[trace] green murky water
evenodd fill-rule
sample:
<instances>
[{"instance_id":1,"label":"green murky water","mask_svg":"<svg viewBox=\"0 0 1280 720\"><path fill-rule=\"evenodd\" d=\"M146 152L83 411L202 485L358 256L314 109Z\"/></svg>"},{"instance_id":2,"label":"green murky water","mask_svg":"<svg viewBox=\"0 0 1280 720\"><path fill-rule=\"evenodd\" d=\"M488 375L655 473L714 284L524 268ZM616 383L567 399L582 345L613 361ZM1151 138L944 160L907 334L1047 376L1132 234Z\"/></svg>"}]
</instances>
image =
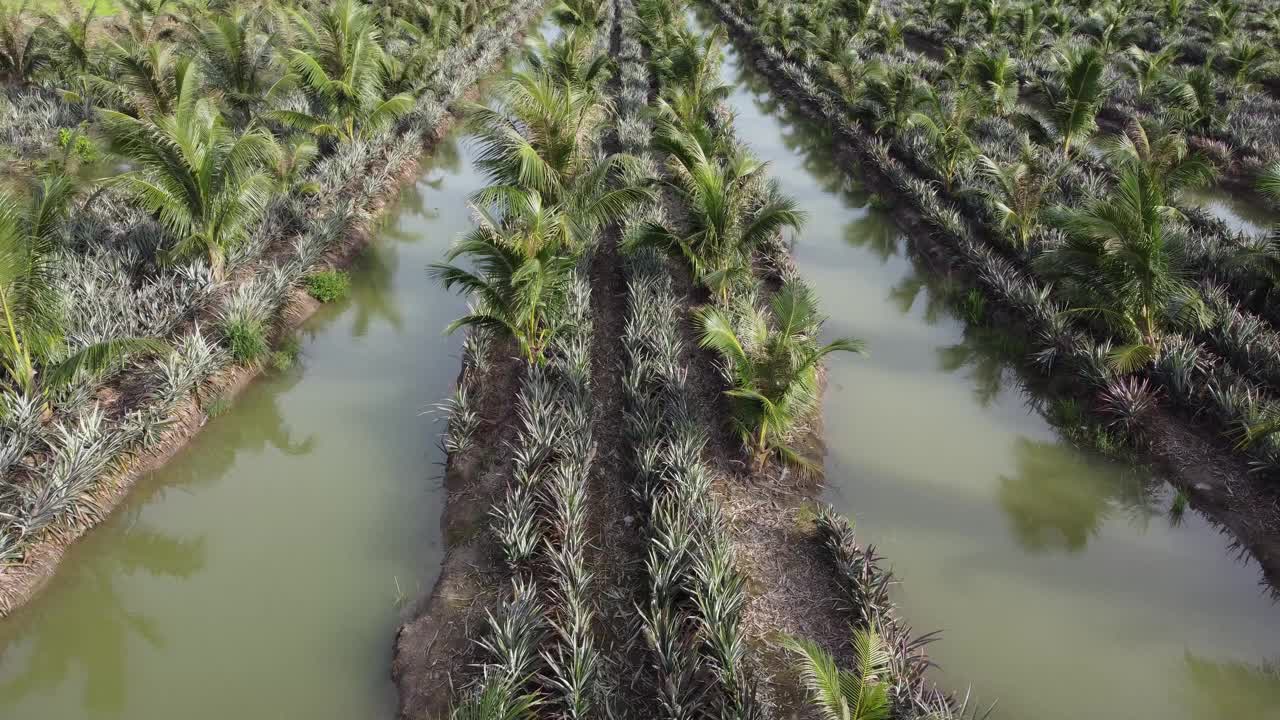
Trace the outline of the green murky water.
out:
<instances>
[{"instance_id":1,"label":"green murky water","mask_svg":"<svg viewBox=\"0 0 1280 720\"><path fill-rule=\"evenodd\" d=\"M897 595L904 613L920 631L944 630L932 651L943 686L962 693L968 684L983 701L999 699L998 718L1212 720L1280 718L1280 671L1268 675L1262 664L1280 660L1280 611L1261 590L1257 565L1239 559L1220 534L1193 510L1176 523L1167 512L1172 499L1159 479L1086 456L1062 441L1026 401L1012 374L999 359L1000 340L989 333L967 331L942 298L942 289L914 267L899 233L886 217L866 207L866 196L843 179L821 130L788 112L732 51L722 74L736 88L729 102L737 113L737 131L771 167L772 173L809 213L809 225L796 239L795 260L821 296L831 334L864 337L871 351L868 358L833 357L825 403L829 500L856 519L862 541L876 544L903 580Z\"/></svg>"},{"instance_id":2,"label":"green murky water","mask_svg":"<svg viewBox=\"0 0 1280 720\"><path fill-rule=\"evenodd\" d=\"M1280 214L1248 198L1240 197L1218 188L1207 188L1183 193L1187 202L1202 208L1215 217L1225 222L1232 231L1254 234L1269 232L1274 225L1280 222Z\"/></svg>"}]
</instances>

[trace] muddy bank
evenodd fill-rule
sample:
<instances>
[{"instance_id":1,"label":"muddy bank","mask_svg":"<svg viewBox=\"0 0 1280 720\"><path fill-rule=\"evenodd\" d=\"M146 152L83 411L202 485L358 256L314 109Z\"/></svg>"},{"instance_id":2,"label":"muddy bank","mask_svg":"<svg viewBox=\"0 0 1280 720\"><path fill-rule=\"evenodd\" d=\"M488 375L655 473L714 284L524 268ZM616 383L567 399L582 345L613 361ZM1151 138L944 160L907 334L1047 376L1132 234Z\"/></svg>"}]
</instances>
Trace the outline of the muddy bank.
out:
<instances>
[{"instance_id":1,"label":"muddy bank","mask_svg":"<svg viewBox=\"0 0 1280 720\"><path fill-rule=\"evenodd\" d=\"M1137 449L1138 461L1151 465L1174 487L1187 494L1191 504L1235 540L1236 545L1256 560L1264 573L1260 581L1274 593L1280 588L1280 492L1263 476L1251 472L1246 460L1233 453L1208 420L1162 402L1143 428L1144 445ZM910 251L934 274L955 279L969 287L976 286L975 277L967 262L916 210L911 201L865 152L865 138L847 136L836 126L832 128L832 146L848 176L881 196L894 199L888 210L908 240ZM707 6L727 29L733 41L778 98L818 125L832 127L822 108L768 60L749 29L735 24L718 3L712 2ZM1024 360L1016 365L1027 386L1043 395L1082 398L1080 383L1073 377L1043 377ZM1023 323L1016 313L988 313L987 322L1003 331L1017 330Z\"/></svg>"},{"instance_id":2,"label":"muddy bank","mask_svg":"<svg viewBox=\"0 0 1280 720\"><path fill-rule=\"evenodd\" d=\"M218 370L199 384L198 389L179 403L170 422L159 434L155 442L126 453L114 472L100 479L84 502L86 509L75 523L57 523L29 546L25 563L0 568L0 618L31 600L49 581L70 546L104 520L122 503L139 479L165 464L199 433L209 419L204 407L213 399L230 402L267 368L266 361L250 367L231 365ZM420 139L399 135L380 150L383 160L397 141L421 142L422 152L413 160L396 169L393 182L363 208L363 220L352 224L341 238L328 247L314 269L351 267L375 236L372 230L387 202L418 175L419 160L430 155L460 117L452 110L461 102L477 97L478 87L472 86L454 98L429 136ZM274 344L284 339L317 311L320 305L298 286L291 290L270 332ZM261 259L235 273L235 281L248 282L274 259L290 257L295 234L290 233L265 248ZM108 388L99 397L114 398L111 413L120 414L131 408L123 406L126 401L141 402L145 389L120 392ZM520 15L508 18L512 27L525 27L533 11L525 7ZM204 326L211 326L213 309L205 308L198 318ZM488 72L505 61L505 54L488 64ZM136 384L130 372L121 385ZM520 41L519 35L511 43L515 48ZM484 72L483 68L471 68L470 72Z\"/></svg>"},{"instance_id":3,"label":"muddy bank","mask_svg":"<svg viewBox=\"0 0 1280 720\"><path fill-rule=\"evenodd\" d=\"M391 674L400 696L400 716L404 718L435 718L447 715L456 679L481 658L473 637L485 623L508 574L499 543L490 529L491 513L505 492L510 475L509 449L516 438L517 420L511 409L524 376L524 365L512 343L504 343L495 348L483 372L468 366L458 378L480 394L476 399L480 420L473 446L462 451L448 453L444 475L445 507L441 526L447 551L433 590L402 611L403 624L396 633Z\"/></svg>"}]
</instances>

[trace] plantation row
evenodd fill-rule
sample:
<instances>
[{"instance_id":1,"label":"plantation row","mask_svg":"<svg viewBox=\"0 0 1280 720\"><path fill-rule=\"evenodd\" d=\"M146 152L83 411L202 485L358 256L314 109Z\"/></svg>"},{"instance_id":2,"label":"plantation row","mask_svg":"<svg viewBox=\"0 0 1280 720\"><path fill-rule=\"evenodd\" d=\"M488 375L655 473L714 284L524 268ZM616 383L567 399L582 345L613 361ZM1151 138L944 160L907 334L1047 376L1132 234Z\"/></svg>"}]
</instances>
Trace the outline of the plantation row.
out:
<instances>
[{"instance_id":1,"label":"plantation row","mask_svg":"<svg viewBox=\"0 0 1280 720\"><path fill-rule=\"evenodd\" d=\"M804 449L818 404L820 365L827 353L858 350L856 340L817 344L822 322L812 291L797 277L780 237L783 227L800 228L804 217L736 138L720 75L720 37L702 37L687 26L687 5L675 0L577 1L558 10L566 34L502 83L492 107L473 114L481 162L492 184L473 197L480 226L449 254L468 263L435 267L438 279L469 291L474 308L453 327L470 327L462 386L452 402L447 444L451 468L494 452L506 486L495 499L490 524L504 570L486 623L467 623L475 669L449 668L453 717L582 717L595 714L759 718L795 712L784 691L812 691L813 712L836 717L961 717L967 708L925 682L927 636L917 638L897 616L887 595L892 580L873 550L856 545L850 524L824 510L813 538L843 592L839 625L852 627L852 641L834 646L746 626L745 613L752 594L739 560L734 528L724 515L725 482L708 441L722 423L732 421L754 481L770 483L785 472L821 473ZM629 617L602 616L593 548L608 520L592 516L603 506L588 492L596 452L589 412L602 389L590 381L592 334L610 310L587 286L587 270L617 242L627 293L622 337L605 339L622 347L622 426L628 472L603 482L626 483L641 517L625 525L644 540L632 563L639 573L620 606ZM505 449L496 431L481 439L476 383L505 349L519 350L522 369L512 447ZM693 363L718 364L715 393L727 395L729 418L699 404ZM621 647L605 645L620 629L634 628L635 637ZM767 650L783 650L788 666L772 665ZM611 31L618 38L612 62L606 62ZM458 612L455 598L435 612ZM402 696L432 691L401 686Z\"/></svg>"},{"instance_id":2,"label":"plantation row","mask_svg":"<svg viewBox=\"0 0 1280 720\"><path fill-rule=\"evenodd\" d=\"M139 451L180 440L219 400L231 367L289 363L289 348L272 353L283 311L299 285L325 301L345 292L345 276L325 269L327 258L345 256L349 237L366 227L448 118L449 109L506 51L542 6L532 0L510 3L381 3L373 6L346 0L335 4L267 6L125 3L123 13L106 19L70 6L57 15L39 15L24 5L0 8L0 74L6 83L0 98L0 152L9 158L0 197L3 405L0 415L0 562L10 566L0 596L0 612L22 599L30 579L14 570L33 543L50 536L73 537L103 514L101 480Z\"/></svg>"},{"instance_id":3,"label":"plantation row","mask_svg":"<svg viewBox=\"0 0 1280 720\"><path fill-rule=\"evenodd\" d=\"M763 70L862 156L923 232L939 240L977 280L983 295L968 302L982 316L981 297L992 300L990 312L1012 311L1027 326L1029 361L1057 378L1091 390L1083 407L1072 400L1058 403L1054 415L1074 434L1110 446L1118 439L1143 442L1162 395L1215 430L1260 468L1273 474L1280 457L1273 433L1277 416L1273 280L1266 274L1275 245L1275 232L1254 236L1230 232L1223 223L1184 205L1185 191L1206 185L1223 172L1255 181L1261 193L1275 193L1278 164L1268 142L1236 147L1205 134L1205 125L1177 109L1178 85L1208 72L1225 126L1234 132L1261 123L1276 138L1272 99L1251 86L1265 64L1239 76L1219 76L1225 61L1189 69L1170 62L1147 75L1148 104L1123 104L1140 48L1127 26L1098 32L1099 23L1123 3L1055 5L1051 22L1037 4L1004 7L994 21L986 4L901 4L883 11L866 2L769 4L725 1L713 3L732 28L752 42ZM907 37L935 37L942 27L955 27L942 61L911 50ZM1082 411L1099 411L1107 426L1091 428ZM1100 136L1099 125L1114 110L1113 130Z\"/></svg>"}]
</instances>

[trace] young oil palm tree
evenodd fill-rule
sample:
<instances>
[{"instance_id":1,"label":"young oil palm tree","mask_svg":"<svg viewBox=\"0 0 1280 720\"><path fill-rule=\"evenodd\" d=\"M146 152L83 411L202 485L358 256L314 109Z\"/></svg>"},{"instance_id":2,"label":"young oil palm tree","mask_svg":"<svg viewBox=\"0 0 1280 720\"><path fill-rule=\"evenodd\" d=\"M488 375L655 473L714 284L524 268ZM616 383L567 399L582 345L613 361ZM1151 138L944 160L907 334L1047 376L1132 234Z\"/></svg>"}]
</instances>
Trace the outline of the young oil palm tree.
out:
<instances>
[{"instance_id":1,"label":"young oil palm tree","mask_svg":"<svg viewBox=\"0 0 1280 720\"><path fill-rule=\"evenodd\" d=\"M981 21L980 25L982 30L990 36L999 36L1010 19L1011 7L1002 0L977 0L975 5Z\"/></svg>"},{"instance_id":2,"label":"young oil palm tree","mask_svg":"<svg viewBox=\"0 0 1280 720\"><path fill-rule=\"evenodd\" d=\"M826 720L888 720L891 712L891 704L888 692L889 683L885 677L890 669L891 656L883 641L874 629L855 628L852 632L852 641L856 657L855 667L851 670L841 670L832 656L813 642L791 637L784 638L783 647L800 657L799 672L812 697L814 707Z\"/></svg>"},{"instance_id":3,"label":"young oil palm tree","mask_svg":"<svg viewBox=\"0 0 1280 720\"><path fill-rule=\"evenodd\" d=\"M535 190L510 193L503 213L496 214L484 207L476 207L481 224L450 250L447 256L449 262L465 255L476 270L445 263L432 264L429 272L449 290L456 286L475 298L472 310L449 325L446 333L464 327L480 327L516 340L525 359L531 364L542 362L545 350L554 337L577 260L565 247L567 221L558 207L547 204Z\"/></svg>"},{"instance_id":4,"label":"young oil palm tree","mask_svg":"<svg viewBox=\"0 0 1280 720\"><path fill-rule=\"evenodd\" d=\"M91 29L96 18L97 2L91 3L86 7L77 2L66 0L59 13L45 13L44 26L49 34L50 54L52 58L51 66L58 74L64 86L74 85L84 73L88 72L94 60L95 49L91 37Z\"/></svg>"},{"instance_id":5,"label":"young oil palm tree","mask_svg":"<svg viewBox=\"0 0 1280 720\"><path fill-rule=\"evenodd\" d=\"M203 76L190 55L182 53L175 45L159 42L140 43L123 37L120 42L112 42L106 49L99 67L82 76L81 90L67 89L66 94L70 100L94 103L101 107L123 112L138 118L171 114L179 97L187 89L195 92L203 81Z\"/></svg>"},{"instance_id":6,"label":"young oil palm tree","mask_svg":"<svg viewBox=\"0 0 1280 720\"><path fill-rule=\"evenodd\" d=\"M37 72L50 63L49 45L45 42L45 35L38 18L30 9L30 0L24 0L19 4L7 3L0 7L0 81L11 84L23 85L32 81Z\"/></svg>"},{"instance_id":7,"label":"young oil palm tree","mask_svg":"<svg viewBox=\"0 0 1280 720\"><path fill-rule=\"evenodd\" d=\"M1191 0L1163 0L1160 10L1161 15L1173 26L1179 25L1182 21L1187 7Z\"/></svg>"},{"instance_id":8,"label":"young oil palm tree","mask_svg":"<svg viewBox=\"0 0 1280 720\"><path fill-rule=\"evenodd\" d=\"M988 182L988 186L980 186L979 190L988 200L999 216L1001 225L1016 249L1025 251L1029 246L1034 232L1040 224L1041 211L1052 190L1057 175L1049 171L1038 161L1029 142L1025 141L1018 160L1002 164L985 155L977 158L977 165L981 174Z\"/></svg>"},{"instance_id":9,"label":"young oil palm tree","mask_svg":"<svg viewBox=\"0 0 1280 720\"><path fill-rule=\"evenodd\" d=\"M499 101L490 106L471 106L469 124L478 139L479 149L477 164L495 184L535 189L549 204L568 198L567 189L576 177L594 164L595 141L608 113L607 103L595 89L584 89L574 84L561 82L544 73L517 72L511 75L503 85Z\"/></svg>"},{"instance_id":10,"label":"young oil palm tree","mask_svg":"<svg viewBox=\"0 0 1280 720\"><path fill-rule=\"evenodd\" d=\"M318 183L306 180L306 172L319 157L319 147L310 137L300 135L287 138L279 143L279 152L276 156L273 170L277 192L285 193L294 192L305 194L317 193L319 187Z\"/></svg>"},{"instance_id":11,"label":"young oil palm tree","mask_svg":"<svg viewBox=\"0 0 1280 720\"><path fill-rule=\"evenodd\" d=\"M772 455L787 463L814 472L821 471L789 446L790 437L815 403L819 362L833 352L863 352L863 343L845 337L820 346L817 341L823 320L812 291L800 281L790 280L774 295L767 310L749 302L737 315L710 306L697 313L701 346L714 350L723 357L732 388L726 392L734 404L733 421L753 459L755 469L760 472Z\"/></svg>"},{"instance_id":12,"label":"young oil palm tree","mask_svg":"<svg viewBox=\"0 0 1280 720\"><path fill-rule=\"evenodd\" d=\"M308 99L307 110L274 110L268 116L284 125L322 137L334 137L346 142L381 131L413 108L413 97L403 93L388 97L385 92L385 52L381 44L381 30L369 8L356 0L340 0L335 4L313 13L292 13L294 24L302 47L289 47L287 55L292 79Z\"/></svg>"},{"instance_id":13,"label":"young oil palm tree","mask_svg":"<svg viewBox=\"0 0 1280 720\"><path fill-rule=\"evenodd\" d=\"M560 4L552 10L552 16L561 27L567 29L582 29L593 34L597 32L602 28L605 21L604 4L601 0L561 0Z\"/></svg>"},{"instance_id":14,"label":"young oil palm tree","mask_svg":"<svg viewBox=\"0 0 1280 720\"><path fill-rule=\"evenodd\" d=\"M774 238L786 227L797 229L803 225L804 215L793 200L783 195L772 185L761 186L768 167L741 151L724 160L710 157L697 137L685 135L669 122L658 122L655 145L669 154L667 186L675 193L687 215L682 229L653 222L642 224L627 241L627 247L650 245L679 251L690 265L697 279L724 302L728 302L731 286L749 272L753 252Z\"/></svg>"},{"instance_id":15,"label":"young oil palm tree","mask_svg":"<svg viewBox=\"0 0 1280 720\"><path fill-rule=\"evenodd\" d=\"M1105 79L1107 64L1104 54L1097 48L1087 47L1059 54L1058 60L1060 84L1052 83L1045 86L1050 100L1047 116L1053 128L1061 139L1062 157L1068 157L1075 146L1088 140L1097 129L1097 116L1109 92L1109 86Z\"/></svg>"},{"instance_id":16,"label":"young oil palm tree","mask_svg":"<svg viewBox=\"0 0 1280 720\"><path fill-rule=\"evenodd\" d=\"M1007 50L996 52L979 50L970 54L967 64L966 74L970 81L979 87L975 91L985 111L1001 117L1009 115L1016 110L1019 96L1019 83L1016 68Z\"/></svg>"},{"instance_id":17,"label":"young oil palm tree","mask_svg":"<svg viewBox=\"0 0 1280 720\"><path fill-rule=\"evenodd\" d=\"M279 149L273 138L260 128L236 135L207 99L197 99L194 81L184 84L173 114L141 120L113 111L102 111L102 127L115 152L129 159L135 169L107 181L127 192L159 219L176 241L170 255L179 259L200 251L205 254L216 278L223 279L226 250L244 239L269 200L275 184L270 169L276 165Z\"/></svg>"},{"instance_id":18,"label":"young oil palm tree","mask_svg":"<svg viewBox=\"0 0 1280 720\"><path fill-rule=\"evenodd\" d=\"M648 189L622 180L632 159L621 155L601 156L595 145L610 110L602 91L601 56L589 54L572 33L528 72L513 73L503 86L499 101L491 106L471 105L470 126L478 137L479 151L477 162L493 183L472 198L477 204L503 206L509 193L535 191L545 205L562 205L575 249L588 244L603 225L622 216L631 205L648 197Z\"/></svg>"},{"instance_id":19,"label":"young oil palm tree","mask_svg":"<svg viewBox=\"0 0 1280 720\"><path fill-rule=\"evenodd\" d=\"M1206 64L1167 78L1159 84L1161 95L1165 102L1169 116L1177 122L1189 129L1205 132L1221 130L1227 126L1230 110L1230 103L1220 98L1218 87L1220 83L1210 64Z\"/></svg>"},{"instance_id":20,"label":"young oil palm tree","mask_svg":"<svg viewBox=\"0 0 1280 720\"><path fill-rule=\"evenodd\" d=\"M271 43L271 38L257 31L258 14L237 8L226 14L216 14L193 29L192 35L204 64L205 75L210 85L219 89L240 125L247 123L251 110L261 103L267 87L267 73L273 64L275 55Z\"/></svg>"},{"instance_id":21,"label":"young oil palm tree","mask_svg":"<svg viewBox=\"0 0 1280 720\"><path fill-rule=\"evenodd\" d=\"M1242 4L1233 0L1223 0L1211 4L1207 10L1202 16L1207 23L1209 30L1216 41L1223 42L1229 41L1234 35L1244 9Z\"/></svg>"},{"instance_id":22,"label":"young oil palm tree","mask_svg":"<svg viewBox=\"0 0 1280 720\"><path fill-rule=\"evenodd\" d=\"M566 88L587 95L587 104L602 103L603 85L607 81L611 67L610 60L606 53L596 51L594 37L591 33L574 29L567 32L550 45L539 41L535 48L525 55L530 74L542 77Z\"/></svg>"},{"instance_id":23,"label":"young oil palm tree","mask_svg":"<svg viewBox=\"0 0 1280 720\"><path fill-rule=\"evenodd\" d=\"M871 66L865 78L860 100L857 106L860 113L870 121L876 132L887 132L895 134L906 127L911 116L927 99L926 92L909 68L897 67L885 72L880 66Z\"/></svg>"},{"instance_id":24,"label":"young oil palm tree","mask_svg":"<svg viewBox=\"0 0 1280 720\"><path fill-rule=\"evenodd\" d=\"M663 89L669 103L685 107L682 117L687 122L692 122L694 118L705 120L716 104L727 98L732 88L721 81L719 70L722 56L721 47L723 40L722 30L717 28L704 37L698 33L684 31L676 34L668 52L656 61L658 75L662 80Z\"/></svg>"},{"instance_id":25,"label":"young oil palm tree","mask_svg":"<svg viewBox=\"0 0 1280 720\"><path fill-rule=\"evenodd\" d=\"M1135 45L1128 48L1119 62L1120 67L1124 73L1130 76L1136 84L1139 98L1145 98L1158 88L1181 55L1177 45L1169 45L1156 51L1149 51Z\"/></svg>"},{"instance_id":26,"label":"young oil palm tree","mask_svg":"<svg viewBox=\"0 0 1280 720\"><path fill-rule=\"evenodd\" d=\"M1228 76L1237 88L1244 88L1254 84L1271 73L1277 64L1275 50L1271 47L1250 39L1244 38L1235 40L1221 47L1220 60Z\"/></svg>"},{"instance_id":27,"label":"young oil palm tree","mask_svg":"<svg viewBox=\"0 0 1280 720\"><path fill-rule=\"evenodd\" d=\"M165 28L169 27L175 18L166 8L174 4L173 0L118 0L124 15L129 38L135 43L145 43L155 40Z\"/></svg>"},{"instance_id":28,"label":"young oil palm tree","mask_svg":"<svg viewBox=\"0 0 1280 720\"><path fill-rule=\"evenodd\" d=\"M955 95L948 97L931 88L924 103L927 112L913 112L908 119L908 126L921 129L931 144L936 163L943 177L944 189L949 193L957 176L965 169L977 154L977 148L969 134L970 130L977 118L978 106L971 95Z\"/></svg>"},{"instance_id":29,"label":"young oil palm tree","mask_svg":"<svg viewBox=\"0 0 1280 720\"><path fill-rule=\"evenodd\" d=\"M1110 360L1117 370L1128 373L1158 358L1164 334L1180 328L1204 329L1211 320L1210 312L1196 288L1185 279L1179 242L1167 226L1179 213L1167 205L1162 183L1140 167L1124 167L1112 195L1093 202L1084 208L1056 208L1049 213L1049 221L1064 232L1065 242L1046 251L1036 262L1048 276L1057 279L1075 301L1075 311L1103 319L1120 335L1125 342L1112 353Z\"/></svg>"},{"instance_id":30,"label":"young oil palm tree","mask_svg":"<svg viewBox=\"0 0 1280 720\"><path fill-rule=\"evenodd\" d=\"M891 54L905 49L907 24L905 19L900 18L889 12L882 10L876 13L874 30L866 39L866 46L868 50L878 53Z\"/></svg>"},{"instance_id":31,"label":"young oil palm tree","mask_svg":"<svg viewBox=\"0 0 1280 720\"><path fill-rule=\"evenodd\" d=\"M42 179L24 202L0 190L0 311L4 320L0 332L0 364L5 372L1 383L29 397L65 384L82 372L94 373L113 366L126 356L138 352L160 352L164 344L150 339L124 338L88 345L67 355L61 296L57 287L54 254L74 189L65 175Z\"/></svg>"},{"instance_id":32,"label":"young oil palm tree","mask_svg":"<svg viewBox=\"0 0 1280 720\"><path fill-rule=\"evenodd\" d=\"M1162 193L1168 197L1175 197L1179 191L1199 188L1213 181L1218 170L1203 154L1191 149L1183 132L1153 119L1134 118L1121 134L1106 139L1103 145L1104 156L1111 165L1118 170L1128 167L1136 168L1161 185Z\"/></svg>"},{"instance_id":33,"label":"young oil palm tree","mask_svg":"<svg viewBox=\"0 0 1280 720\"><path fill-rule=\"evenodd\" d=\"M1052 43L1053 31L1048 22L1047 14L1042 6L1036 3L1029 3L1014 9L1013 15L1013 23L1016 29L1015 40L1020 57L1031 57Z\"/></svg>"}]
</instances>

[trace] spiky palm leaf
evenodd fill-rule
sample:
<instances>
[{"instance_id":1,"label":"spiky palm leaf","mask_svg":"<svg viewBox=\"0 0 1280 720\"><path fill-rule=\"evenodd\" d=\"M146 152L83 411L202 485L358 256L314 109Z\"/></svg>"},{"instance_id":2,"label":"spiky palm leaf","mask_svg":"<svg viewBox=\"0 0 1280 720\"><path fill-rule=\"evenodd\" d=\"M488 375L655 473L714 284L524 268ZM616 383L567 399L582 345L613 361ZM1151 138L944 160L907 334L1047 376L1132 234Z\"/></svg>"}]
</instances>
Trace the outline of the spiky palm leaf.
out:
<instances>
[{"instance_id":1,"label":"spiky palm leaf","mask_svg":"<svg viewBox=\"0 0 1280 720\"><path fill-rule=\"evenodd\" d=\"M828 720L888 720L891 710L886 680L883 676L889 670L890 655L881 638L873 629L853 629L852 639L857 660L854 670L841 670L831 655L811 641L789 637L784 638L783 646L800 657L799 671L812 696L817 710Z\"/></svg>"},{"instance_id":2,"label":"spiky palm leaf","mask_svg":"<svg viewBox=\"0 0 1280 720\"><path fill-rule=\"evenodd\" d=\"M270 198L274 184L268 169L276 165L280 150L271 136L260 129L237 135L225 124L220 114L205 99L196 100L195 83L185 83L173 114L142 121L113 111L102 111L103 128L115 151L133 161L135 169L108 181L126 191L157 217L174 237L173 257L180 258L203 251L216 277L221 278L227 249L243 240Z\"/></svg>"},{"instance_id":3,"label":"spiky palm leaf","mask_svg":"<svg viewBox=\"0 0 1280 720\"><path fill-rule=\"evenodd\" d=\"M797 425L811 409L816 398L818 365L825 356L834 352L863 352L861 341L844 338L822 345L815 341L822 323L812 291L800 281L786 282L772 298L768 312L754 305L743 308L734 316L718 308L703 308L696 316L701 335L700 345L717 352L724 360L732 388L725 393L736 401L734 419L746 447L751 450L757 469L761 469L770 455L778 455L787 463L817 471L787 444Z\"/></svg>"},{"instance_id":4,"label":"spiky palm leaf","mask_svg":"<svg viewBox=\"0 0 1280 720\"><path fill-rule=\"evenodd\" d=\"M308 98L309 110L275 110L267 115L284 125L323 137L335 137L347 141L381 131L413 108L413 97L403 93L389 97L385 94L386 76L385 52L381 44L381 30L372 11L355 0L340 0L336 4L314 13L293 13L292 18L302 45L288 50L289 77Z\"/></svg>"},{"instance_id":5,"label":"spiky palm leaf","mask_svg":"<svg viewBox=\"0 0 1280 720\"><path fill-rule=\"evenodd\" d=\"M1211 316L1199 292L1183 278L1183 262L1178 241L1168 228L1168 221L1176 217L1178 212L1166 204L1162 184L1141 168L1125 167L1112 194L1079 209L1055 208L1050 214L1050 221L1064 231L1067 240L1036 259L1044 271L1061 280L1078 303L1074 312L1089 314L1107 321L1129 341L1142 344L1158 352L1163 334L1178 327L1204 328ZM1130 368L1139 360L1152 359L1152 354L1133 355L1127 352L1118 357L1120 365Z\"/></svg>"},{"instance_id":6,"label":"spiky palm leaf","mask_svg":"<svg viewBox=\"0 0 1280 720\"><path fill-rule=\"evenodd\" d=\"M61 296L55 284L54 252L74 188L65 176L44 179L34 190L25 204L0 191L0 311L4 320L0 332L0 359L5 371L5 382L29 397L67 383L81 373L95 373L115 366L125 357L135 352L162 352L164 345L152 339L119 338L87 346L67 357L61 357L65 344Z\"/></svg>"}]
</instances>

